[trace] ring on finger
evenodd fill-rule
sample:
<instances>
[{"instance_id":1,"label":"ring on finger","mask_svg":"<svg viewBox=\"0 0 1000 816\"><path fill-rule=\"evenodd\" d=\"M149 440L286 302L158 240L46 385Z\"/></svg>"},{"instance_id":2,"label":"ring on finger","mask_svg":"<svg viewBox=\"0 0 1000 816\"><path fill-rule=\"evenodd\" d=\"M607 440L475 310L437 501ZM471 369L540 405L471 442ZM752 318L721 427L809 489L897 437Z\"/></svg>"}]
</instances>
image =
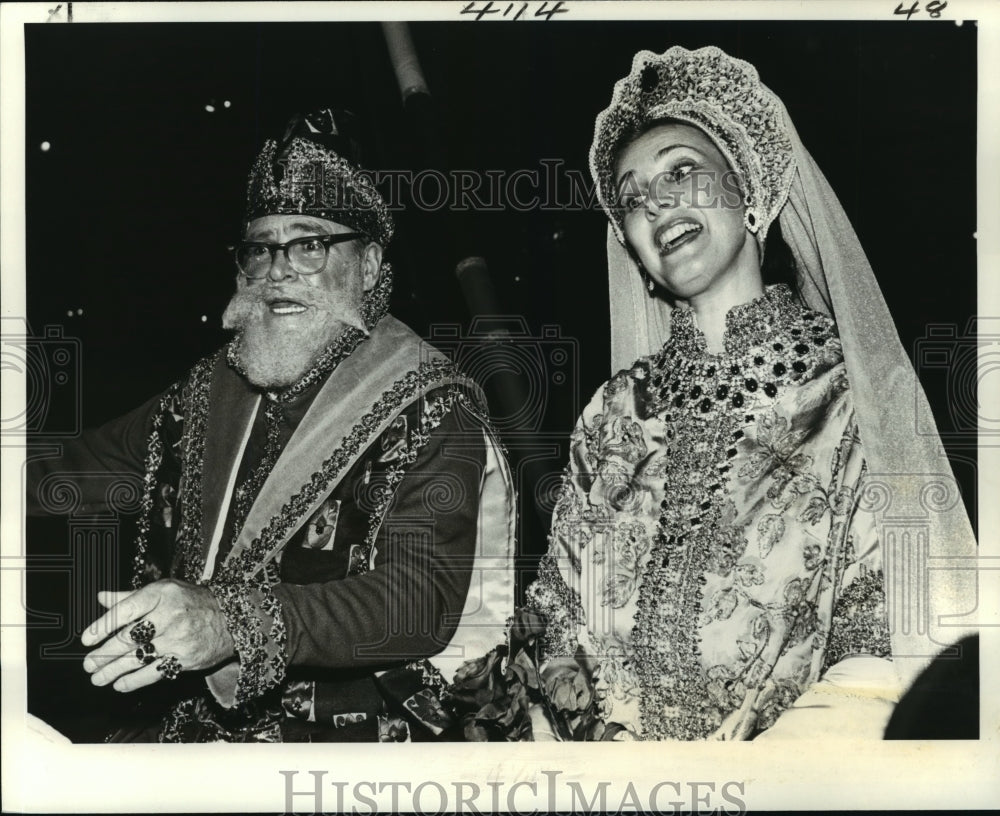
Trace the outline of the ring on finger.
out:
<instances>
[{"instance_id":1,"label":"ring on finger","mask_svg":"<svg viewBox=\"0 0 1000 816\"><path fill-rule=\"evenodd\" d=\"M170 655L165 657L157 664L156 668L167 680L173 680L177 678L183 669L182 665L177 657Z\"/></svg>"},{"instance_id":2,"label":"ring on finger","mask_svg":"<svg viewBox=\"0 0 1000 816\"><path fill-rule=\"evenodd\" d=\"M142 665L148 665L157 659L156 647L151 643L144 642L139 644L135 652L135 656Z\"/></svg>"},{"instance_id":3,"label":"ring on finger","mask_svg":"<svg viewBox=\"0 0 1000 816\"><path fill-rule=\"evenodd\" d=\"M153 623L147 619L142 619L131 628L129 635L132 641L138 644L149 644L155 636L155 627Z\"/></svg>"}]
</instances>

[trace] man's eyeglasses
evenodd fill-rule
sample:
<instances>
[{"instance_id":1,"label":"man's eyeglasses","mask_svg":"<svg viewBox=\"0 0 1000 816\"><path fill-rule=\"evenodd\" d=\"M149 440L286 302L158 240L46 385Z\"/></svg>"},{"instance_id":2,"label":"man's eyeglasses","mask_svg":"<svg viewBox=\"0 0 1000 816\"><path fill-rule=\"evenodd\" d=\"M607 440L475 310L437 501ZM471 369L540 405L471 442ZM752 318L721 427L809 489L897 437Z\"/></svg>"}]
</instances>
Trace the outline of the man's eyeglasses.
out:
<instances>
[{"instance_id":1,"label":"man's eyeglasses","mask_svg":"<svg viewBox=\"0 0 1000 816\"><path fill-rule=\"evenodd\" d=\"M350 232L337 234L305 236L281 244L245 241L235 247L235 260L240 271L248 280L258 280L267 276L271 269L277 252L284 251L290 267L299 275L310 275L319 272L325 265L331 245L345 242L364 237L362 233Z\"/></svg>"}]
</instances>

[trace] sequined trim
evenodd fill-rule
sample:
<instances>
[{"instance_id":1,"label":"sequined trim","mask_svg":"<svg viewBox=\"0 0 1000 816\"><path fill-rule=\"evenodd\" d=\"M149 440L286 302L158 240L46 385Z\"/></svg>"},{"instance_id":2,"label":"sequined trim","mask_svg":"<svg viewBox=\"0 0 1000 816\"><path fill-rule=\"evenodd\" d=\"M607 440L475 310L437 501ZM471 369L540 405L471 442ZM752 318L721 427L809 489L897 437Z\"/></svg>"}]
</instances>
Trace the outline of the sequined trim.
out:
<instances>
[{"instance_id":1,"label":"sequined trim","mask_svg":"<svg viewBox=\"0 0 1000 816\"><path fill-rule=\"evenodd\" d=\"M288 659L286 648L287 634L281 605L266 579L255 584L210 582L207 586L218 602L233 640L240 664L235 696L237 703L245 703L258 697L280 684L284 678Z\"/></svg>"},{"instance_id":2,"label":"sequined trim","mask_svg":"<svg viewBox=\"0 0 1000 816\"><path fill-rule=\"evenodd\" d=\"M137 589L154 578L147 563L148 540L158 471L162 463L163 449L161 434L163 420L168 412L173 412L179 397L181 403L183 427L181 442L182 456L182 475L178 499L182 516L175 542L175 554L172 574L181 574L192 583L199 583L204 563L201 553L201 485L205 430L207 423L209 394L212 371L221 351L198 362L192 369L186 385L175 384L162 399L153 420L153 429L147 441L143 495L134 556L132 586Z\"/></svg>"},{"instance_id":3,"label":"sequined trim","mask_svg":"<svg viewBox=\"0 0 1000 816\"><path fill-rule=\"evenodd\" d=\"M361 306L361 315L365 325L369 331L373 330L379 321L388 313L389 303L393 285L393 275L391 263L383 261L381 266L379 280L375 287L364 294Z\"/></svg>"},{"instance_id":4,"label":"sequined trim","mask_svg":"<svg viewBox=\"0 0 1000 816\"><path fill-rule=\"evenodd\" d=\"M237 743L282 743L280 724L283 717L280 707L242 706L229 710L222 710L212 701L204 697L195 697L178 701L168 712L161 726L158 739L162 743L207 743L214 742Z\"/></svg>"},{"instance_id":5,"label":"sequined trim","mask_svg":"<svg viewBox=\"0 0 1000 816\"><path fill-rule=\"evenodd\" d=\"M830 634L827 644L825 668L832 666L845 657L862 654L883 657L891 657L891 641L888 625L883 574L881 569L875 571L866 571L847 586L840 594L834 607Z\"/></svg>"},{"instance_id":6,"label":"sequined trim","mask_svg":"<svg viewBox=\"0 0 1000 816\"><path fill-rule=\"evenodd\" d=\"M183 425L181 444L182 457L178 504L181 509L181 518L175 543L175 556L172 574L181 575L190 583L201 583L205 565L203 552L201 502L205 436L207 428L212 372L221 354L226 354L228 363L239 373L238 336L224 349L198 362L192 369L185 385L175 384L162 400L153 421L154 426L147 443L142 510L134 560L133 586L137 588L150 580L146 563L149 530L157 472L162 461L162 442L160 435L163 418L180 394ZM293 399L330 372L366 338L360 330L350 329L325 350L318 361L295 385L271 397L271 401L286 402Z\"/></svg>"},{"instance_id":7,"label":"sequined trim","mask_svg":"<svg viewBox=\"0 0 1000 816\"><path fill-rule=\"evenodd\" d=\"M553 557L548 554L541 559L537 578L527 590L527 605L545 616L546 628L543 637L543 651L546 656L570 656L575 653L578 643L577 629L584 621L582 606L578 592L570 588L563 578Z\"/></svg>"},{"instance_id":8,"label":"sequined trim","mask_svg":"<svg viewBox=\"0 0 1000 816\"><path fill-rule=\"evenodd\" d=\"M260 491L281 454L280 433L283 408L336 369L358 346L366 337L359 329L348 329L321 353L315 364L295 383L287 388L276 392L268 391L265 410L266 438L264 452L257 466L234 492L234 515L230 541L236 541ZM235 338L227 347L227 361L232 368L245 377L245 372L239 358L239 338Z\"/></svg>"},{"instance_id":9,"label":"sequined trim","mask_svg":"<svg viewBox=\"0 0 1000 816\"><path fill-rule=\"evenodd\" d=\"M203 550L202 521L202 486L205 439L208 419L212 373L221 351L201 361L192 369L188 385L189 395L184 402L184 428L182 439L181 483L179 491L181 510L181 519L175 546L181 561L174 566L173 574L182 574L189 583L201 583L205 564Z\"/></svg>"},{"instance_id":10,"label":"sequined trim","mask_svg":"<svg viewBox=\"0 0 1000 816\"><path fill-rule=\"evenodd\" d=\"M317 497L328 490L347 462L368 445L377 429L420 391L435 383L458 376L450 360L438 360L422 364L418 370L409 372L385 391L316 474L289 500L241 556L224 565L209 585L226 618L241 662L236 697L241 705L269 692L282 682L287 663L285 626L281 606L269 588L279 580L274 560L263 561L289 529L295 526ZM182 472L186 475L181 484L182 520L177 542L184 571L190 581L198 583L205 565L201 556L201 520L200 505L201 475L211 373L218 359L218 353L194 366L183 393ZM215 724L204 708L210 704L199 698L178 703L165 722L160 741L280 741L280 731L275 724L232 731ZM447 398L429 403L414 438L413 454L429 441L429 435L458 400L493 434L486 412L476 394L452 383ZM161 421L170 401L164 397L149 440L143 521L136 563L136 586L141 581L155 480L162 458ZM376 516L381 519L392 493ZM378 529L373 521L371 544Z\"/></svg>"},{"instance_id":11,"label":"sequined trim","mask_svg":"<svg viewBox=\"0 0 1000 816\"><path fill-rule=\"evenodd\" d=\"M162 463L163 445L161 430L164 418L169 408L175 401L180 391L180 383L173 385L161 399L152 421L152 427L147 443L147 451L144 463L143 492L141 497L133 566L132 588L137 589L158 577L151 574L146 559L154 502L154 493L157 483L157 474Z\"/></svg>"},{"instance_id":12,"label":"sequined trim","mask_svg":"<svg viewBox=\"0 0 1000 816\"><path fill-rule=\"evenodd\" d=\"M369 515L369 525L364 542L357 554L353 553L348 575L364 574L369 571L375 544L386 513L409 467L415 462L421 449L430 441L430 433L437 428L458 401L464 401L462 393L455 384L448 387L448 393L441 399L429 393L425 398L424 409L420 417L419 428L412 432L405 450L385 471L384 482L379 488L374 504Z\"/></svg>"}]
</instances>

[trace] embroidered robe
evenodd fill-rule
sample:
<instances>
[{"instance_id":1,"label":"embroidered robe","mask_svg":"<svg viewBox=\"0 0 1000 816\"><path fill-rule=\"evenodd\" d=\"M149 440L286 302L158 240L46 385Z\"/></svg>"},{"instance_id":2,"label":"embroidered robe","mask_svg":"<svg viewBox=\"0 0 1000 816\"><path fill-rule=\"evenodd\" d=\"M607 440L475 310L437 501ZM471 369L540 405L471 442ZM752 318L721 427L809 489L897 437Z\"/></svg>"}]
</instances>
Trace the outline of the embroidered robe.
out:
<instances>
[{"instance_id":1,"label":"embroidered robe","mask_svg":"<svg viewBox=\"0 0 1000 816\"><path fill-rule=\"evenodd\" d=\"M662 350L614 376L594 396L573 432L569 466L554 514L549 549L536 582L528 589L529 603L548 617L547 654L568 656L581 647L594 663L603 716L645 739L749 738L767 728L834 663L849 654L889 655L881 550L872 514L864 512L865 460L835 325L828 318L802 308L785 287L771 287L765 295L728 313L723 354L710 354L689 310L675 309L671 337Z\"/></svg>"},{"instance_id":2,"label":"embroidered robe","mask_svg":"<svg viewBox=\"0 0 1000 816\"><path fill-rule=\"evenodd\" d=\"M183 381L129 415L71 444L61 460L45 460L33 479L36 488L48 472L110 468L143 473L145 487L136 564L137 585L168 576L207 585L217 597L235 641L238 658L203 679L184 674L176 688L193 693L175 704L157 731L163 741L247 741L426 738L451 735L453 725L436 699L463 660L499 638L512 607L513 495L505 457L490 429L480 389L397 320L385 316L366 339L318 385L268 419L268 403L228 366L223 352L201 361ZM106 498L88 495L83 479L83 505L91 510ZM267 461L268 433L276 435L277 460ZM253 484L252 473L264 462L263 484Z\"/></svg>"}]
</instances>

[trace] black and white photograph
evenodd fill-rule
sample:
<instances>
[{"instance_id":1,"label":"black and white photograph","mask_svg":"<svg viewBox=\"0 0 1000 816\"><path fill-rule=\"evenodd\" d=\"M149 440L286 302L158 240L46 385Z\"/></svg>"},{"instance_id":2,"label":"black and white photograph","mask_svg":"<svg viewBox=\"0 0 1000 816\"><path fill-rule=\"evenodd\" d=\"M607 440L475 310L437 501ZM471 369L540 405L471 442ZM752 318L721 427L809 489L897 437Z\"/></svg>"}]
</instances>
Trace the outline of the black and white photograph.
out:
<instances>
[{"instance_id":1,"label":"black and white photograph","mask_svg":"<svg viewBox=\"0 0 1000 816\"><path fill-rule=\"evenodd\" d=\"M989 807L994 800L1000 710L996 696L1000 326L998 295L998 14L982 2L933 2L799 3L469 1L428 3L33 3L1 8L3 471L3 729L5 811L626 812Z\"/></svg>"}]
</instances>

